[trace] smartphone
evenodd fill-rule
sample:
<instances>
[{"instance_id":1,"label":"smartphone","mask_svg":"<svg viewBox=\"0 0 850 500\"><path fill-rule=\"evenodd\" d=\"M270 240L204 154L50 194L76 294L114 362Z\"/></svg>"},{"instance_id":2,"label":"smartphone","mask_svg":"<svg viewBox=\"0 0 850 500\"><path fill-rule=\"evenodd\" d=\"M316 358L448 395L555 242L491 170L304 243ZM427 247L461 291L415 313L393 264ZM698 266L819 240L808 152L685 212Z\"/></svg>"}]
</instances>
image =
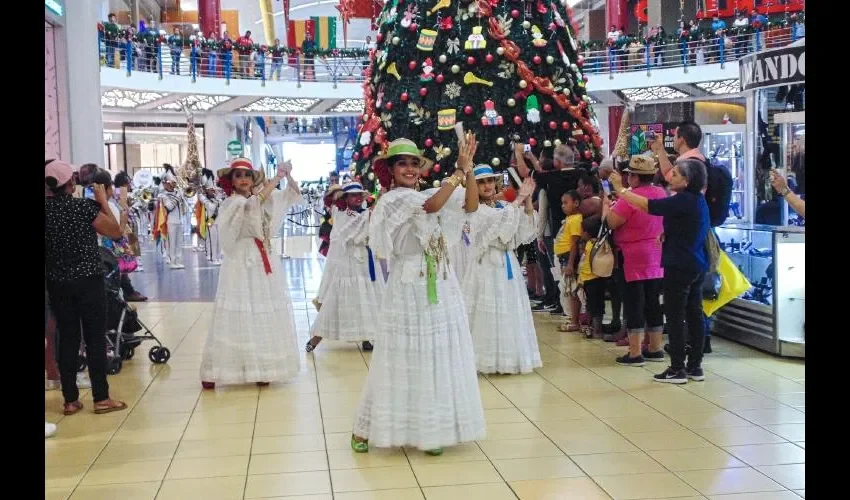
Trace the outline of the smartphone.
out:
<instances>
[{"instance_id":1,"label":"smartphone","mask_svg":"<svg viewBox=\"0 0 850 500\"><path fill-rule=\"evenodd\" d=\"M647 141L654 141L656 137L656 134L653 130L649 130L645 133L645 137Z\"/></svg>"},{"instance_id":2,"label":"smartphone","mask_svg":"<svg viewBox=\"0 0 850 500\"><path fill-rule=\"evenodd\" d=\"M610 189L610 185L608 180L602 180L601 183L604 192L606 196L610 195L611 194Z\"/></svg>"},{"instance_id":3,"label":"smartphone","mask_svg":"<svg viewBox=\"0 0 850 500\"><path fill-rule=\"evenodd\" d=\"M95 199L94 193L93 186L89 186L84 189L84 198L89 199Z\"/></svg>"},{"instance_id":4,"label":"smartphone","mask_svg":"<svg viewBox=\"0 0 850 500\"><path fill-rule=\"evenodd\" d=\"M524 152L531 152L531 146L529 144L525 144L524 147Z\"/></svg>"}]
</instances>

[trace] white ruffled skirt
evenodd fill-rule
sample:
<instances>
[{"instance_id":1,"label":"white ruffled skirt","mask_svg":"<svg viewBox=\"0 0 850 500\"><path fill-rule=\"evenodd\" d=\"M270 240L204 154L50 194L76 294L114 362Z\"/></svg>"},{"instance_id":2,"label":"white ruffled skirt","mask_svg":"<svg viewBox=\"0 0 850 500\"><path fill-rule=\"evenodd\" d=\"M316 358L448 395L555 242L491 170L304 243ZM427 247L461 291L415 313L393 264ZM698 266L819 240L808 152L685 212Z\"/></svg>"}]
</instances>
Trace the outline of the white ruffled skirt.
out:
<instances>
[{"instance_id":1,"label":"white ruffled skirt","mask_svg":"<svg viewBox=\"0 0 850 500\"><path fill-rule=\"evenodd\" d=\"M371 358L370 369L354 424L354 434L369 440L371 447L414 447L425 450L445 447L484 438L485 424L475 365L475 359L461 289L452 271L448 271L444 280L442 270L437 281L438 304L429 304L426 279L419 276L421 256L416 256L413 262L393 261L393 268L378 318L378 338Z\"/></svg>"},{"instance_id":2,"label":"white ruffled skirt","mask_svg":"<svg viewBox=\"0 0 850 500\"><path fill-rule=\"evenodd\" d=\"M311 335L339 341L352 341L375 340L376 320L380 313L385 284L379 263L375 262L375 281L371 280L368 271L368 262L363 262L351 257L346 262L336 263L332 266L326 266L326 274L329 267L332 273L324 275L320 289L324 284L324 290L321 299L321 308L311 328Z\"/></svg>"}]
</instances>

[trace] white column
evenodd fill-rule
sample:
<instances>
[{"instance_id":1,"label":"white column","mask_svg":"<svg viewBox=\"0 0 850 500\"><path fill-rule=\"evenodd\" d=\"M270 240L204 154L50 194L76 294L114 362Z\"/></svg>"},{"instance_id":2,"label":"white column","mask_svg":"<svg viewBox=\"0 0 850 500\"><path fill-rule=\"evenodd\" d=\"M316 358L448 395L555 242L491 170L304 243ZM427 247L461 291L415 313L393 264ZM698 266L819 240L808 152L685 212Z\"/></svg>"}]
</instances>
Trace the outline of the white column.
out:
<instances>
[{"instance_id":1,"label":"white column","mask_svg":"<svg viewBox=\"0 0 850 500\"><path fill-rule=\"evenodd\" d=\"M254 117L251 117L250 122L250 126L252 128L251 160L255 169L262 169L266 170L267 157L265 147L265 134L263 130L259 125Z\"/></svg>"},{"instance_id":2,"label":"white column","mask_svg":"<svg viewBox=\"0 0 850 500\"><path fill-rule=\"evenodd\" d=\"M75 0L66 4L66 14L63 29L67 49L65 53L67 74L66 78L71 161L75 164L94 163L104 167L103 119L100 99L101 95L97 27L102 3L94 0Z\"/></svg>"},{"instance_id":3,"label":"white column","mask_svg":"<svg viewBox=\"0 0 850 500\"><path fill-rule=\"evenodd\" d=\"M229 124L227 118L223 116L209 115L204 121L205 153L205 163L206 167L214 172L227 166L229 159L226 148L228 142L234 138L235 127Z\"/></svg>"}]
</instances>

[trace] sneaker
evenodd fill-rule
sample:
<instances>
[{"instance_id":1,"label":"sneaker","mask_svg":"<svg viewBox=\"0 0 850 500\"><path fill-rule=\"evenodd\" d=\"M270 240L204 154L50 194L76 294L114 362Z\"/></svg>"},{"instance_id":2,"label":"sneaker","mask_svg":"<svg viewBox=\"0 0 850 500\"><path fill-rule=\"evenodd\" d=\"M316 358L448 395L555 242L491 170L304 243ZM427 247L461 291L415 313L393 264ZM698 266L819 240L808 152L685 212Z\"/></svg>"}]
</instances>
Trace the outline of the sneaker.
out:
<instances>
[{"instance_id":1,"label":"sneaker","mask_svg":"<svg viewBox=\"0 0 850 500\"><path fill-rule=\"evenodd\" d=\"M62 383L58 380L52 380L46 379L45 382L45 391L49 391L56 390L60 389Z\"/></svg>"},{"instance_id":2,"label":"sneaker","mask_svg":"<svg viewBox=\"0 0 850 500\"><path fill-rule=\"evenodd\" d=\"M661 383L686 384L688 380L685 370L675 370L671 368L673 367L668 367L665 371L659 374L654 376L654 380Z\"/></svg>"},{"instance_id":3,"label":"sneaker","mask_svg":"<svg viewBox=\"0 0 850 500\"><path fill-rule=\"evenodd\" d=\"M78 389L91 389L91 382L89 378L86 374L81 372L77 374L77 385Z\"/></svg>"},{"instance_id":4,"label":"sneaker","mask_svg":"<svg viewBox=\"0 0 850 500\"><path fill-rule=\"evenodd\" d=\"M550 304L541 303L536 306L532 307L532 311L535 312L550 312L556 309L557 307L556 305Z\"/></svg>"},{"instance_id":5,"label":"sneaker","mask_svg":"<svg viewBox=\"0 0 850 500\"><path fill-rule=\"evenodd\" d=\"M710 342L711 338L710 336L706 336L704 340L704 344L703 353L706 354L712 353L711 340Z\"/></svg>"},{"instance_id":6,"label":"sneaker","mask_svg":"<svg viewBox=\"0 0 850 500\"><path fill-rule=\"evenodd\" d=\"M646 361L657 362L663 362L665 358L664 351L650 352L644 348L642 351L642 356Z\"/></svg>"},{"instance_id":7,"label":"sneaker","mask_svg":"<svg viewBox=\"0 0 850 500\"><path fill-rule=\"evenodd\" d=\"M643 357L644 356L630 357L629 353L624 354L626 355L616 358L615 362L620 365L625 366L629 366L640 367L645 365L645 361Z\"/></svg>"},{"instance_id":8,"label":"sneaker","mask_svg":"<svg viewBox=\"0 0 850 500\"><path fill-rule=\"evenodd\" d=\"M52 437L56 434L57 429L57 425L47 422L45 422L45 439Z\"/></svg>"},{"instance_id":9,"label":"sneaker","mask_svg":"<svg viewBox=\"0 0 850 500\"><path fill-rule=\"evenodd\" d=\"M688 379L696 381L705 381L705 376L703 370L699 367L695 367L693 368L686 368L685 371Z\"/></svg>"}]
</instances>

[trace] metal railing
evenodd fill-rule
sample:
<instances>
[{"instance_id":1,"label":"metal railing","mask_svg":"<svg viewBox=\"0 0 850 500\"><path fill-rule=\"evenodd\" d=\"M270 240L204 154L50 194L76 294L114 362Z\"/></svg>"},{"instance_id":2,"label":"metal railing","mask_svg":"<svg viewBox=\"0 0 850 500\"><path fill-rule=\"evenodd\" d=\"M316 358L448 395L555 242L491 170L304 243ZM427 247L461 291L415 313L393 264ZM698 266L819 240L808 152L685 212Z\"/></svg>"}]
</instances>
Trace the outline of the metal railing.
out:
<instances>
[{"instance_id":1,"label":"metal railing","mask_svg":"<svg viewBox=\"0 0 850 500\"><path fill-rule=\"evenodd\" d=\"M264 87L268 81L284 81L297 83L322 82L337 84L363 82L369 63L368 58L345 56L313 56L286 54L277 59L263 52L256 52L252 55L241 55L236 52L210 52L197 47L175 51L166 45L144 46L133 41L100 39L101 65L125 70L129 77L135 72L157 73L160 79L178 77L191 78L193 82L203 78L223 78L228 83L234 79L260 81ZM682 68L686 73L689 67L717 63L723 66L753 52L787 45L797 39L796 32L786 28L762 31L735 36L719 37L696 41L669 42L662 45L645 42L593 51L587 50L582 53L584 59L583 72L590 75L607 73L612 79L614 74L643 71L650 75L653 69Z\"/></svg>"}]
</instances>

